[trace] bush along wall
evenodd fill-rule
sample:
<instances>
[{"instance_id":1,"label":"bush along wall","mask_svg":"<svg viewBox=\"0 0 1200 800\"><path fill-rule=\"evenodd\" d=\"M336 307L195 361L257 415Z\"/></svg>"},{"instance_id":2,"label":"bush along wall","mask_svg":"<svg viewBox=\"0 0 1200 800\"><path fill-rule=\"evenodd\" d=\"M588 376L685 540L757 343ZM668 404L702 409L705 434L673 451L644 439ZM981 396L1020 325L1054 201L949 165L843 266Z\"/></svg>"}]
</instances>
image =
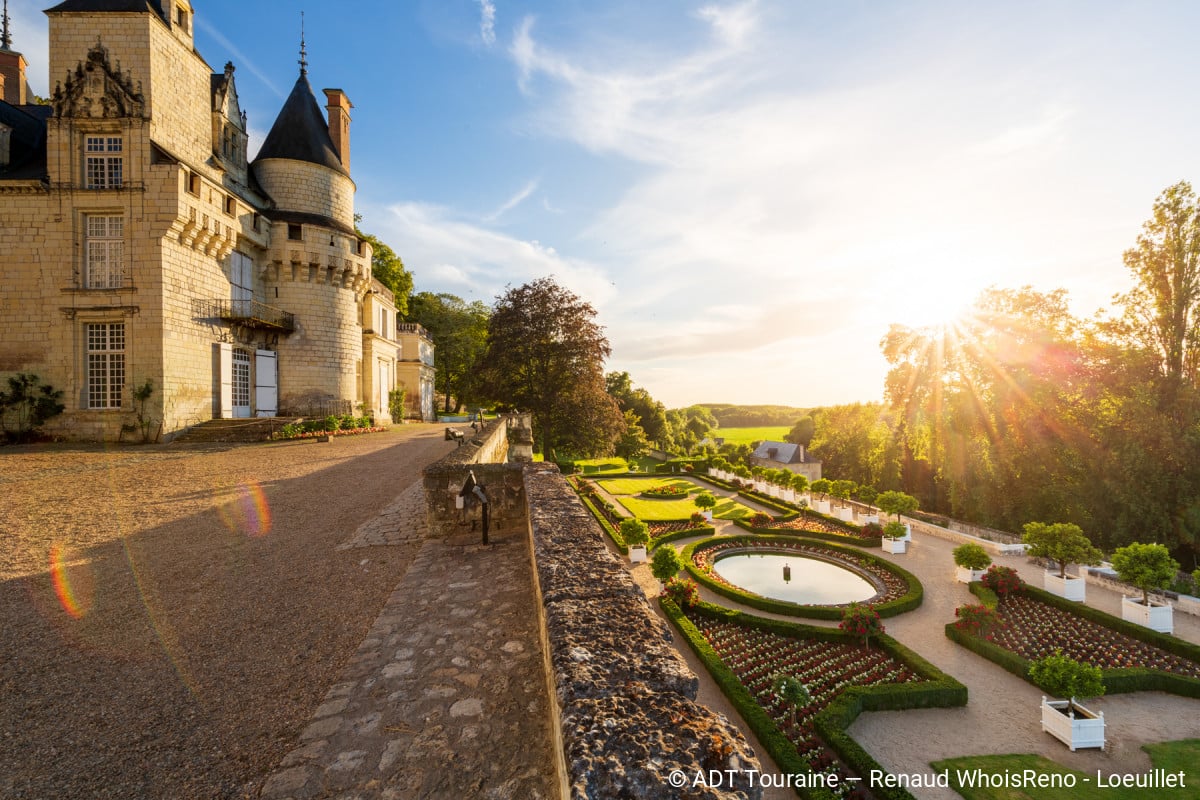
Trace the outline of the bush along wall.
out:
<instances>
[{"instance_id":1,"label":"bush along wall","mask_svg":"<svg viewBox=\"0 0 1200 800\"><path fill-rule=\"evenodd\" d=\"M1200 646L1163 634L1084 605L1061 598L1036 587L1025 585L1019 591L1042 603L1077 615L1116 632L1200 664ZM1102 670L1102 678L1107 695L1140 691L1161 691L1188 697L1200 698L1200 679L1155 669L1136 667L1132 668ZM1000 666L1011 673L1032 683L1029 676L1030 661L1018 654L999 645L956 627L955 622L945 625L945 635L951 640ZM970 584L970 589L986 605L996 602L995 594L978 582Z\"/></svg>"},{"instance_id":2,"label":"bush along wall","mask_svg":"<svg viewBox=\"0 0 1200 800\"><path fill-rule=\"evenodd\" d=\"M843 606L802 605L763 597L716 580L694 563L693 555L697 549L716 543L768 547L772 544L795 543L799 537L788 535L756 535L712 538L692 543L684 548L681 554L685 562L685 569L699 583L721 595L751 608L791 616L831 620L842 619ZM818 546L843 556L852 563L864 563L889 572L906 582L907 590L900 598L871 605L881 617L890 617L919 607L923 601L923 586L916 576L883 558L861 550L822 542Z\"/></svg>"},{"instance_id":3,"label":"bush along wall","mask_svg":"<svg viewBox=\"0 0 1200 800\"><path fill-rule=\"evenodd\" d=\"M866 711L965 706L969 697L965 686L889 636L882 634L873 639L876 646L907 666L924 680L917 683L845 688L815 719L814 726L821 739L854 771L864 777L874 770L886 771L846 731L861 712ZM784 774L808 776L813 773L809 764L800 757L792 743L713 649L697 628L671 600L663 598L660 603L665 613L709 671L725 696L729 698ZM701 602L693 609L699 614L791 638L839 642L858 639L840 630L762 618ZM872 795L883 800L913 800L912 794L902 787L872 787ZM831 800L835 795L827 789L801 786L795 792L807 800Z\"/></svg>"}]
</instances>

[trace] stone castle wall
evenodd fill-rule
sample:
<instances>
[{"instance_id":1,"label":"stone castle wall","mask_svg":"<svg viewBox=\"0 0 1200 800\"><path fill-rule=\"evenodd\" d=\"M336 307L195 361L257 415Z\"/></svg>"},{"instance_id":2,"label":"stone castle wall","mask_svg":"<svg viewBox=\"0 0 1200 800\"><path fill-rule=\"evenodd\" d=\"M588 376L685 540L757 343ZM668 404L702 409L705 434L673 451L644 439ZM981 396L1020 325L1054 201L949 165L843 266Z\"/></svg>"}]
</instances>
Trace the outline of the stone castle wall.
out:
<instances>
[{"instance_id":1,"label":"stone castle wall","mask_svg":"<svg viewBox=\"0 0 1200 800\"><path fill-rule=\"evenodd\" d=\"M354 223L353 203L355 188L353 181L345 175L321 165L284 159L269 158L254 162L254 172L260 184L281 210L320 215L352 227Z\"/></svg>"}]
</instances>

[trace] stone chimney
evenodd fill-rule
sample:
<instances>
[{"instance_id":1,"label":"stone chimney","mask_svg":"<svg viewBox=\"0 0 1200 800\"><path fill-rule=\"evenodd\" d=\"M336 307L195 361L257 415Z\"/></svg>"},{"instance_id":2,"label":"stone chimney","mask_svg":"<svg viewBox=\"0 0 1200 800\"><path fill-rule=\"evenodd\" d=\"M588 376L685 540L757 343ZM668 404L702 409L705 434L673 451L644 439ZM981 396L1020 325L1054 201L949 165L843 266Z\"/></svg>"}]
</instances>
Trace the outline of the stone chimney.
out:
<instances>
[{"instance_id":1,"label":"stone chimney","mask_svg":"<svg viewBox=\"0 0 1200 800\"><path fill-rule=\"evenodd\" d=\"M340 89L323 89L327 99L328 125L329 134L336 153L346 171L350 172L350 123L351 119L349 111L353 106L344 92Z\"/></svg>"}]
</instances>

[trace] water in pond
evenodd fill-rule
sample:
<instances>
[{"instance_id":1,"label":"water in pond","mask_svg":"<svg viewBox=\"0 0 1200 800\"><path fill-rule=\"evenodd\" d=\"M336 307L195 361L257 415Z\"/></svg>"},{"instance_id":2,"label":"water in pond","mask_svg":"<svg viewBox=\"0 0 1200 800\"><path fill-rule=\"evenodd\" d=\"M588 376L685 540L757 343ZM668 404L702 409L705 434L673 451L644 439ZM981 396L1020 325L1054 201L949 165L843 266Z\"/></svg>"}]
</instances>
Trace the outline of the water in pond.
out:
<instances>
[{"instance_id":1,"label":"water in pond","mask_svg":"<svg viewBox=\"0 0 1200 800\"><path fill-rule=\"evenodd\" d=\"M713 565L714 571L731 584L764 597L801 604L834 605L867 600L876 595L877 589L868 581L856 573L829 562L800 556L771 553L741 553L718 559Z\"/></svg>"}]
</instances>

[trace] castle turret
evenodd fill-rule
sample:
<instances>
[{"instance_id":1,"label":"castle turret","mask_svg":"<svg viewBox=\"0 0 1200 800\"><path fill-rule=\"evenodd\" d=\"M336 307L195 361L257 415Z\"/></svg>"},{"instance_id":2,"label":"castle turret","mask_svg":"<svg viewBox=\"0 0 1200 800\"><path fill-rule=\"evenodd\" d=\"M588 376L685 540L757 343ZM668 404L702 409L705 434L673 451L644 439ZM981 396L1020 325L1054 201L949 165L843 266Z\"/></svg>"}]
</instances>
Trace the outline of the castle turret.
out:
<instances>
[{"instance_id":1,"label":"castle turret","mask_svg":"<svg viewBox=\"0 0 1200 800\"><path fill-rule=\"evenodd\" d=\"M29 94L26 76L26 62L22 54L12 50L12 42L9 27L9 20L7 8L7 0L5 0L0 18L0 100L16 106L24 105L29 102Z\"/></svg>"},{"instance_id":2,"label":"castle turret","mask_svg":"<svg viewBox=\"0 0 1200 800\"><path fill-rule=\"evenodd\" d=\"M360 398L362 359L361 302L370 284L370 248L358 238L354 225L354 184L349 175L348 101L339 90L331 99L331 124L326 124L309 83L302 45L300 75L251 166L255 178L274 204L265 214L272 221L269 261L264 280L268 301L295 313L296 333L279 342L280 413L325 413L335 403L349 413ZM336 145L329 129L336 120L339 135Z\"/></svg>"}]
</instances>

